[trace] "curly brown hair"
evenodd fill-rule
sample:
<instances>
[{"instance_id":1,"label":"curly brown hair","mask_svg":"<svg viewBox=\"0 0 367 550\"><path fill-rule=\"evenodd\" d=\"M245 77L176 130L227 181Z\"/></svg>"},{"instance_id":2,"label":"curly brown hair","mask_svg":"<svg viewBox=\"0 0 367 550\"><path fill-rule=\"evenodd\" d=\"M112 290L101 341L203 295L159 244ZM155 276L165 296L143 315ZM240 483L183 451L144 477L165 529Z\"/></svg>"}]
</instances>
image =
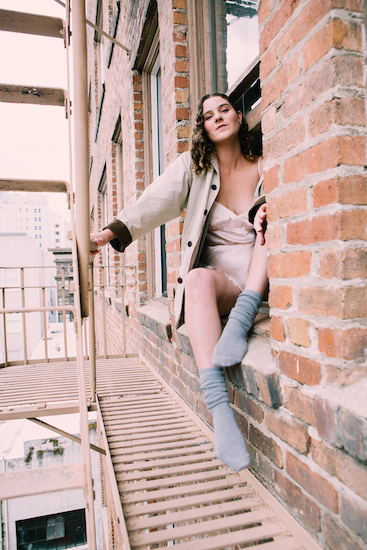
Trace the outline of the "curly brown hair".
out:
<instances>
[{"instance_id":1,"label":"curly brown hair","mask_svg":"<svg viewBox=\"0 0 367 550\"><path fill-rule=\"evenodd\" d=\"M199 174L211 167L211 160L216 150L214 145L209 139L206 131L204 127L203 104L206 99L217 96L226 99L235 111L237 113L239 110L231 99L227 95L217 92L203 96L199 102L196 123L191 142L191 155L193 162L194 173ZM248 126L243 116L242 121L240 126L238 135L242 153L244 157L250 160L254 159L252 148L252 138L248 131Z\"/></svg>"}]
</instances>

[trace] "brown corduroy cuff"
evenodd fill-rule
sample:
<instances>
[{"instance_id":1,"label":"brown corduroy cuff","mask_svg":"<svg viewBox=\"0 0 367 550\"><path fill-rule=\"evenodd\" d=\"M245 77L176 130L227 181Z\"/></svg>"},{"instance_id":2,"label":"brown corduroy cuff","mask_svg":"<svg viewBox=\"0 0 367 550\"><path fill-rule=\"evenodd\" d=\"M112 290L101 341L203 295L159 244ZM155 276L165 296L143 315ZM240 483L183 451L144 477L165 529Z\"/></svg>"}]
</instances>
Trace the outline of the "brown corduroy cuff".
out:
<instances>
[{"instance_id":1,"label":"brown corduroy cuff","mask_svg":"<svg viewBox=\"0 0 367 550\"><path fill-rule=\"evenodd\" d=\"M128 229L122 221L115 219L104 228L108 228L116 235L116 239L111 239L110 244L113 248L119 252L124 252L125 248L132 242L132 238L130 233Z\"/></svg>"}]
</instances>

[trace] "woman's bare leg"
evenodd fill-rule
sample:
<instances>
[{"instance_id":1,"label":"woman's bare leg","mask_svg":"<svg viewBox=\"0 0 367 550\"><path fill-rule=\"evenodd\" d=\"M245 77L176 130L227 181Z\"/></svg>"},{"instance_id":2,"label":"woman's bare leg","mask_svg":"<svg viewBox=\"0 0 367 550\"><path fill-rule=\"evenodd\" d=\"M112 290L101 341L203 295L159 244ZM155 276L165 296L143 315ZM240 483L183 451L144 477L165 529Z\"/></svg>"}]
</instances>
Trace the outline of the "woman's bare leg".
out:
<instances>
[{"instance_id":1,"label":"woman's bare leg","mask_svg":"<svg viewBox=\"0 0 367 550\"><path fill-rule=\"evenodd\" d=\"M202 369L212 367L212 356L214 347L218 340L221 334L221 325L220 316L228 313L234 305L239 294L239 289L217 270L204 268L198 268L189 272L185 285L185 323L188 335L194 354L198 369Z\"/></svg>"},{"instance_id":2,"label":"woman's bare leg","mask_svg":"<svg viewBox=\"0 0 367 550\"><path fill-rule=\"evenodd\" d=\"M228 367L240 363L247 351L248 332L250 331L268 284L267 269L267 249L266 244L261 245L261 239L257 237L255 243L251 259L247 281L244 291L239 296L235 306L231 311L227 324L222 334L220 339L215 347L212 359L213 365L219 367Z\"/></svg>"}]
</instances>

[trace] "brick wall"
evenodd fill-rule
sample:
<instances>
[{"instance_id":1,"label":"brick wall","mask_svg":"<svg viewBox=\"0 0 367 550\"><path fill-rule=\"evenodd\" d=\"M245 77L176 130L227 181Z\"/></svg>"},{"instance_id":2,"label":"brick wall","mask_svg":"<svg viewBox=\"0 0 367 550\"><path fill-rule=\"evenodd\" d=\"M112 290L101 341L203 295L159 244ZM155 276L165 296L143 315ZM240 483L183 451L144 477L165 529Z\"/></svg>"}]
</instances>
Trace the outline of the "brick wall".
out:
<instances>
[{"instance_id":1,"label":"brick wall","mask_svg":"<svg viewBox=\"0 0 367 550\"><path fill-rule=\"evenodd\" d=\"M243 365L227 371L229 393L241 428L248 441L252 470L327 550L367 549L367 458L366 361L366 280L367 274L365 100L365 34L361 0L261 0L259 4L262 98L262 123L268 217L270 329L256 328ZM212 422L203 400L192 351L184 328L174 331L173 302L180 257L180 239L183 217L166 225L168 300L148 301L146 237L128 247L125 262L136 267L137 287L126 290L128 345L149 362L205 421ZM106 163L108 194L114 197L116 163L111 142L117 119L121 116L124 204L134 204L146 185L144 174L147 146L144 140L144 80L123 51L115 47L111 63L106 75L106 92L96 141L96 94L91 95L91 197L95 213L98 209L97 186ZM186 0L157 0L164 113L164 160L167 164L188 147L192 108L189 95L189 58ZM122 2L117 38L132 50L131 59L135 58L152 1ZM116 328L122 308L117 297L111 294L106 296L110 354L120 351ZM103 347L101 332L101 292L95 296L99 352ZM96 0L88 1L89 19L95 18ZM89 73L95 75L95 61L91 55ZM89 46L93 46L93 33L88 31Z\"/></svg>"},{"instance_id":2,"label":"brick wall","mask_svg":"<svg viewBox=\"0 0 367 550\"><path fill-rule=\"evenodd\" d=\"M363 393L366 371L366 238L366 131L364 56L365 52L362 2L336 0L282 1L263 0L260 4L260 36L264 156L269 228L268 233L272 350L281 383L283 406L275 411L265 411L265 425L269 435L282 448L283 462L272 473L268 482L317 534L325 547L334 549L365 548L367 543L367 474L365 463L367 456L362 449L367 427Z\"/></svg>"}]
</instances>

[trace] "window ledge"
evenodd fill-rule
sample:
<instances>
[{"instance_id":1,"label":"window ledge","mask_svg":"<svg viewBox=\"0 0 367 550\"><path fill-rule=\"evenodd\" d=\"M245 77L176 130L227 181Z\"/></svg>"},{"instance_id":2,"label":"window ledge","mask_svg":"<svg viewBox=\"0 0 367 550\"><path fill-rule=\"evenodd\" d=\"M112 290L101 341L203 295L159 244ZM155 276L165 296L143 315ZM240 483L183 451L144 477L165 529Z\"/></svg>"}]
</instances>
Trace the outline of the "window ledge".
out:
<instances>
[{"instance_id":1,"label":"window ledge","mask_svg":"<svg viewBox=\"0 0 367 550\"><path fill-rule=\"evenodd\" d=\"M171 342L172 336L171 317L168 309L150 303L137 309L137 314L139 323L154 332L159 337Z\"/></svg>"}]
</instances>

